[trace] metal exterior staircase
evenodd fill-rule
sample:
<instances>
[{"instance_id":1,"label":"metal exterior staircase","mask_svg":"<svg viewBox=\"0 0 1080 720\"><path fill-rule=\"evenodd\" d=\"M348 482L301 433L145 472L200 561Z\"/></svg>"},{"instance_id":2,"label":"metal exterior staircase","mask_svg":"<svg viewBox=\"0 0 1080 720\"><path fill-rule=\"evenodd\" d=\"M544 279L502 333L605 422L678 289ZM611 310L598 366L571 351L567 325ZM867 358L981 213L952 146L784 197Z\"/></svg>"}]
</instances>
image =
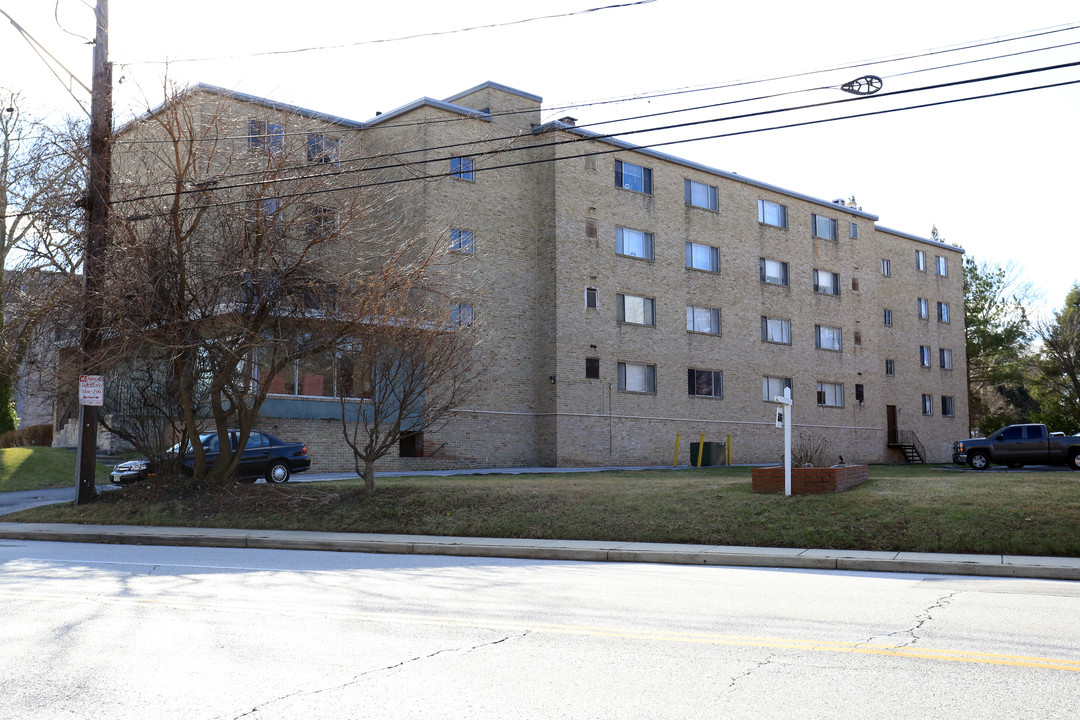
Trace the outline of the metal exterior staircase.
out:
<instances>
[{"instance_id":1,"label":"metal exterior staircase","mask_svg":"<svg viewBox=\"0 0 1080 720\"><path fill-rule=\"evenodd\" d=\"M900 431L895 441L889 443L889 446L900 449L904 454L906 462L911 463L926 463L926 454L925 449L921 442L912 430Z\"/></svg>"}]
</instances>

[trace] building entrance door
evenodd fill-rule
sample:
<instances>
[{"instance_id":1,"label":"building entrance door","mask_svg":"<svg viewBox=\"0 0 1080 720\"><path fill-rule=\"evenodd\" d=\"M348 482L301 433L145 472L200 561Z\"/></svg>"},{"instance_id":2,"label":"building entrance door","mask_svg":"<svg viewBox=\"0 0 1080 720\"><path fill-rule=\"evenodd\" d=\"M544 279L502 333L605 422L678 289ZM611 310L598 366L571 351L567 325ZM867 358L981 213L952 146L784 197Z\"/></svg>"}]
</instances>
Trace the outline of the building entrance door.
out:
<instances>
[{"instance_id":1,"label":"building entrance door","mask_svg":"<svg viewBox=\"0 0 1080 720\"><path fill-rule=\"evenodd\" d=\"M887 441L888 445L895 445L899 444L899 435L897 419L897 406L893 405L886 405L887 415Z\"/></svg>"}]
</instances>

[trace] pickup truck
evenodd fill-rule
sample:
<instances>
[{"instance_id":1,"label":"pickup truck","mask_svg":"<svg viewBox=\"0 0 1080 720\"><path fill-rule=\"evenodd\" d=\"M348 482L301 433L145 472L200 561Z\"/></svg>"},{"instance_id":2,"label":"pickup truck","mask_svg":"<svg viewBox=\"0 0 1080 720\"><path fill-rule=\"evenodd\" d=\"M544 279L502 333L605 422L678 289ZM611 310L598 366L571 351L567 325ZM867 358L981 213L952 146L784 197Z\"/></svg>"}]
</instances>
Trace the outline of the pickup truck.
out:
<instances>
[{"instance_id":1,"label":"pickup truck","mask_svg":"<svg viewBox=\"0 0 1080 720\"><path fill-rule=\"evenodd\" d=\"M1019 424L1004 427L986 437L959 441L953 444L953 461L957 464L967 463L972 469L985 470L993 463L1002 464L1012 468L1018 468L1028 464L1035 465L1066 465L1075 470L1080 470L1080 436L1063 436L1059 433L1049 433L1043 424Z\"/></svg>"}]
</instances>

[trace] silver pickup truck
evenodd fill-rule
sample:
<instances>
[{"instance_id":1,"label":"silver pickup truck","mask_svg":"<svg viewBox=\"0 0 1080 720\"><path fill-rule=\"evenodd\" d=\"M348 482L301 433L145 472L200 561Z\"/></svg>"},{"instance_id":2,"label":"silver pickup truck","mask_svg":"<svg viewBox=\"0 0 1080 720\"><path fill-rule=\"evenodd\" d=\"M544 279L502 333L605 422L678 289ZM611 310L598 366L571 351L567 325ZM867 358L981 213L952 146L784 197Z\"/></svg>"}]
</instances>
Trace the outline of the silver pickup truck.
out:
<instances>
[{"instance_id":1,"label":"silver pickup truck","mask_svg":"<svg viewBox=\"0 0 1080 720\"><path fill-rule=\"evenodd\" d=\"M975 470L985 470L993 463L1005 465L1011 468L1019 468L1025 465L1066 465L1075 470L1080 470L1080 436L1064 436L1060 433L1049 433L1043 424L1019 424L1007 426L983 438L958 441L953 444L953 461L957 464L967 464Z\"/></svg>"}]
</instances>

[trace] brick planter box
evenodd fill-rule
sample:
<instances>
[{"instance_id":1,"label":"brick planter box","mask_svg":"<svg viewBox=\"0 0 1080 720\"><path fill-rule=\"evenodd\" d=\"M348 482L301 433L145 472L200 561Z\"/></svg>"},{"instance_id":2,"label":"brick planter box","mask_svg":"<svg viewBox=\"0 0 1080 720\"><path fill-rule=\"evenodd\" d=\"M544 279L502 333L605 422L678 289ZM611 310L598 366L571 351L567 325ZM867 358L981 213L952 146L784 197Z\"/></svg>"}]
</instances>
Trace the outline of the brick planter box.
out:
<instances>
[{"instance_id":1,"label":"brick planter box","mask_svg":"<svg viewBox=\"0 0 1080 720\"><path fill-rule=\"evenodd\" d=\"M848 465L843 467L803 468L792 468L791 481L793 495L827 493L845 491L868 480L868 465ZM785 488L784 467L753 468L752 473L752 489L754 493L783 493Z\"/></svg>"}]
</instances>

